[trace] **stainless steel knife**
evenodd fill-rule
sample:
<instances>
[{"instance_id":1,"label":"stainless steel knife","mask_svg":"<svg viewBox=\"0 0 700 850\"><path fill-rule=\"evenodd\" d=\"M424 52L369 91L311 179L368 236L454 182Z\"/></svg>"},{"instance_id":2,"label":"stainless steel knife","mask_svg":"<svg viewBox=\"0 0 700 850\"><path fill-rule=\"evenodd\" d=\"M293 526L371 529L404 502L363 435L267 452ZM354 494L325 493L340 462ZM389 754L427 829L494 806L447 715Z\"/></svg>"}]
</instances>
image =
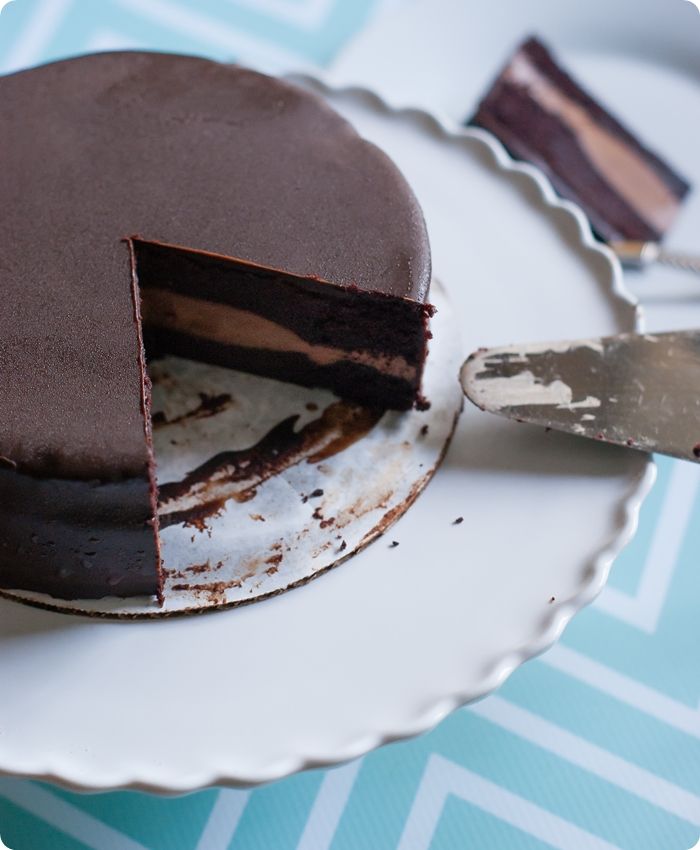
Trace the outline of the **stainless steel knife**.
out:
<instances>
[{"instance_id":1,"label":"stainless steel knife","mask_svg":"<svg viewBox=\"0 0 700 850\"><path fill-rule=\"evenodd\" d=\"M467 397L481 409L511 418L647 452L656 452L700 463L700 331L682 331L656 334L629 334L564 342L527 344L480 350L472 354L464 364L461 373L462 386Z\"/></svg>"}]
</instances>

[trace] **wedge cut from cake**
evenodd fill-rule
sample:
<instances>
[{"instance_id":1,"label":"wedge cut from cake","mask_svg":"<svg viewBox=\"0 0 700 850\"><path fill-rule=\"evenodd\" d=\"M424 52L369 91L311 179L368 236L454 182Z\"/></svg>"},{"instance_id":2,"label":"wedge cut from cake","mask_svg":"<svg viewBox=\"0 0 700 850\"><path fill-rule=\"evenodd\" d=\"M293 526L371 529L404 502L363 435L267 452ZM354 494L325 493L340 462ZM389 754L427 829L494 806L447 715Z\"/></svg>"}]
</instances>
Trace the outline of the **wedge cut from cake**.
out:
<instances>
[{"instance_id":1,"label":"wedge cut from cake","mask_svg":"<svg viewBox=\"0 0 700 850\"><path fill-rule=\"evenodd\" d=\"M674 221L691 186L682 176L643 143L570 75L543 43L535 38L528 38L514 52L478 106L470 122L493 133L515 157L536 165L550 180L560 194L578 204L586 214L599 237L607 241L660 241Z\"/></svg>"},{"instance_id":2,"label":"wedge cut from cake","mask_svg":"<svg viewBox=\"0 0 700 850\"><path fill-rule=\"evenodd\" d=\"M88 55L0 78L3 165L0 182L3 207L0 333L0 588L27 589L69 599L160 594L161 586L155 472L151 435L147 352L167 352L310 386L321 386L368 407L406 410L418 403L428 335L430 252L423 216L413 193L394 164L316 96L287 83L234 66L169 54L123 52Z\"/></svg>"}]
</instances>

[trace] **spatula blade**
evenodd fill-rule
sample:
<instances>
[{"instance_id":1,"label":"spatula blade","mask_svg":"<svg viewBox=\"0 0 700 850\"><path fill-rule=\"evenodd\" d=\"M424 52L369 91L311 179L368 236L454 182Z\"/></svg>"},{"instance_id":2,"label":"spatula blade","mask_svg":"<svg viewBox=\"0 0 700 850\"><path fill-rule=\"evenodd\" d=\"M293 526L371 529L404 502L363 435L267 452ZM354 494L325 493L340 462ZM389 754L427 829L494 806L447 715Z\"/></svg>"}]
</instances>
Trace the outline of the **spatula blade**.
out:
<instances>
[{"instance_id":1,"label":"spatula blade","mask_svg":"<svg viewBox=\"0 0 700 850\"><path fill-rule=\"evenodd\" d=\"M573 341L516 345L479 351L472 354L462 367L461 380L466 396L481 409L511 418L647 452L655 452L700 462L700 330L655 334L629 334Z\"/></svg>"}]
</instances>

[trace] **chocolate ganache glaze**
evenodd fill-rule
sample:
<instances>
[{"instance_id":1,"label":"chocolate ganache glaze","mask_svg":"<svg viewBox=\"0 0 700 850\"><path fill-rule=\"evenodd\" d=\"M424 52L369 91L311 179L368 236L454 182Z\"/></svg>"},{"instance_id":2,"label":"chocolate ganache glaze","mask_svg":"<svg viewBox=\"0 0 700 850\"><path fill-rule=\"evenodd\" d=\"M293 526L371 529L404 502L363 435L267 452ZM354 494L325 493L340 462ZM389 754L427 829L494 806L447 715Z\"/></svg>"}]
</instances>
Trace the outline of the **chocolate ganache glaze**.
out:
<instances>
[{"instance_id":1,"label":"chocolate ganache glaze","mask_svg":"<svg viewBox=\"0 0 700 850\"><path fill-rule=\"evenodd\" d=\"M123 52L88 55L0 78L2 240L0 338L0 587L43 591L64 599L161 593L155 475L145 352L165 351L305 384L330 387L340 396L373 408L407 409L418 401L428 335L430 252L423 218L415 197L394 164L315 95L255 72L196 58L154 53Z\"/></svg>"}]
</instances>

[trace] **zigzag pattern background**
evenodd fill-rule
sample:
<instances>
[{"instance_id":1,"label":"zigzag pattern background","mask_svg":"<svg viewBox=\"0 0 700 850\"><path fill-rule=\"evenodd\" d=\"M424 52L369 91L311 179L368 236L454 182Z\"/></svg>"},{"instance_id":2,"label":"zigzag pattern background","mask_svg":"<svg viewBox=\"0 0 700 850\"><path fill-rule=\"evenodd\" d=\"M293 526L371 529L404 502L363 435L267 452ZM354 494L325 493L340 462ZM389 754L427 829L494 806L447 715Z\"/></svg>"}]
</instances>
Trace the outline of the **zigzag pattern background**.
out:
<instances>
[{"instance_id":1,"label":"zigzag pattern background","mask_svg":"<svg viewBox=\"0 0 700 850\"><path fill-rule=\"evenodd\" d=\"M576 618L557 647L515 673L498 694L451 716L432 733L415 741L391 746L340 769L307 773L256 791L212 790L169 801L130 792L83 797L37 783L0 779L0 836L12 850L306 850L453 850L471 848L522 850L687 850L699 839L700 813L700 470L688 464L660 461L658 481L644 507L640 532L615 565L610 583L595 605ZM324 65L380 5L371 0L17 0L5 7L0 18L0 71L5 72L64 55L118 47L143 47L191 52L249 63L267 70Z\"/></svg>"}]
</instances>

